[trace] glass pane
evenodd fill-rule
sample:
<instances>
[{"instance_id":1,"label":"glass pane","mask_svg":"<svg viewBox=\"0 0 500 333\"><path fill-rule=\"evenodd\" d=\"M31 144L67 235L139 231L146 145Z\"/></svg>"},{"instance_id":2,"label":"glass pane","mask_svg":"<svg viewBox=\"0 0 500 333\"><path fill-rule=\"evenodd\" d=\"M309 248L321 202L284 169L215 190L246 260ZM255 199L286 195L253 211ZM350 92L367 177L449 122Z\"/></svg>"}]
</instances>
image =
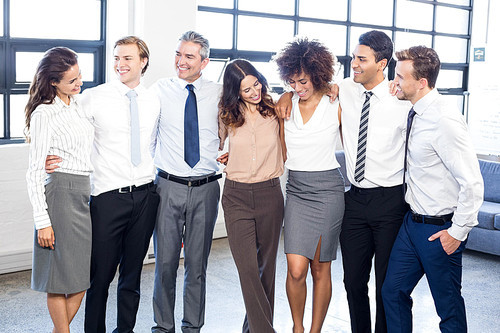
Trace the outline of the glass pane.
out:
<instances>
[{"instance_id":1,"label":"glass pane","mask_svg":"<svg viewBox=\"0 0 500 333\"><path fill-rule=\"evenodd\" d=\"M367 28L353 27L352 26L351 31L350 51L349 55L352 55L352 53L359 42L359 37L364 33L375 29ZM378 30L386 33L392 40L392 32L388 30Z\"/></svg>"},{"instance_id":2,"label":"glass pane","mask_svg":"<svg viewBox=\"0 0 500 333\"><path fill-rule=\"evenodd\" d=\"M432 30L433 20L433 6L429 4L419 3L411 1L405 0L399 0L397 6L396 22L396 26L402 28L430 31Z\"/></svg>"},{"instance_id":3,"label":"glass pane","mask_svg":"<svg viewBox=\"0 0 500 333\"><path fill-rule=\"evenodd\" d=\"M24 129L25 125L24 114L24 110L28 101L28 97L27 93L26 95L10 95L10 129L11 137L14 138L24 137Z\"/></svg>"},{"instance_id":4,"label":"glass pane","mask_svg":"<svg viewBox=\"0 0 500 333\"><path fill-rule=\"evenodd\" d=\"M379 25L392 26L393 16L393 0L382 0L374 1L356 0L352 0L352 13L351 17L353 22L357 22L367 24L375 24Z\"/></svg>"},{"instance_id":5,"label":"glass pane","mask_svg":"<svg viewBox=\"0 0 500 333\"><path fill-rule=\"evenodd\" d=\"M465 98L461 95L443 95L443 96L449 103L453 105L463 114L463 98Z\"/></svg>"},{"instance_id":6,"label":"glass pane","mask_svg":"<svg viewBox=\"0 0 500 333\"><path fill-rule=\"evenodd\" d=\"M302 17L309 17L322 19L337 20L345 21L347 18L347 0L338 0L334 1L328 0L310 0L304 1L304 0L299 2L299 15Z\"/></svg>"},{"instance_id":7,"label":"glass pane","mask_svg":"<svg viewBox=\"0 0 500 333\"><path fill-rule=\"evenodd\" d=\"M439 3L444 3L453 4L457 5L470 6L470 0L438 0Z\"/></svg>"},{"instance_id":8,"label":"glass pane","mask_svg":"<svg viewBox=\"0 0 500 333\"><path fill-rule=\"evenodd\" d=\"M324 43L328 47L329 47L333 54L338 55L346 55L346 27L337 25L316 23L308 22L299 22L299 34L311 38L317 39Z\"/></svg>"},{"instance_id":9,"label":"glass pane","mask_svg":"<svg viewBox=\"0 0 500 333\"><path fill-rule=\"evenodd\" d=\"M203 35L209 40L210 48L232 49L233 15L198 11L197 14L197 20L196 27L197 31L203 31Z\"/></svg>"},{"instance_id":10,"label":"glass pane","mask_svg":"<svg viewBox=\"0 0 500 333\"><path fill-rule=\"evenodd\" d=\"M269 86L283 86L283 82L281 80L279 76L278 69L276 64L273 60L269 62L252 62L252 63L260 73L264 75L264 76L267 80Z\"/></svg>"},{"instance_id":11,"label":"glass pane","mask_svg":"<svg viewBox=\"0 0 500 333\"><path fill-rule=\"evenodd\" d=\"M1 95L0 93L0 138L2 138L5 136L4 129L4 95Z\"/></svg>"},{"instance_id":12,"label":"glass pane","mask_svg":"<svg viewBox=\"0 0 500 333\"><path fill-rule=\"evenodd\" d=\"M17 0L10 1L11 17L11 36L15 37L36 38L87 40L100 40L100 23L101 1L97 0L88 1L74 0L51 0L49 6L46 1L34 0Z\"/></svg>"},{"instance_id":13,"label":"glass pane","mask_svg":"<svg viewBox=\"0 0 500 333\"><path fill-rule=\"evenodd\" d=\"M436 84L437 89L438 88L462 88L463 80L463 71L451 70L440 70Z\"/></svg>"},{"instance_id":14,"label":"glass pane","mask_svg":"<svg viewBox=\"0 0 500 333\"><path fill-rule=\"evenodd\" d=\"M210 59L210 61L203 71L203 76L204 78L214 82L222 82L223 78L223 71L228 60L214 59Z\"/></svg>"},{"instance_id":15,"label":"glass pane","mask_svg":"<svg viewBox=\"0 0 500 333\"><path fill-rule=\"evenodd\" d=\"M3 0L0 0L0 36L3 36ZM2 126L2 130L3 132L3 128ZM2 136L3 138L3 135Z\"/></svg>"},{"instance_id":16,"label":"glass pane","mask_svg":"<svg viewBox=\"0 0 500 333\"><path fill-rule=\"evenodd\" d=\"M412 33L400 32L396 32L395 46L394 50L399 51L408 48L412 46L423 45L428 47L432 47L432 37L431 35Z\"/></svg>"},{"instance_id":17,"label":"glass pane","mask_svg":"<svg viewBox=\"0 0 500 333\"><path fill-rule=\"evenodd\" d=\"M39 62L43 56L44 52L16 52L16 82L32 82L37 66ZM83 81L94 81L94 55L90 53L78 53L78 61Z\"/></svg>"},{"instance_id":18,"label":"glass pane","mask_svg":"<svg viewBox=\"0 0 500 333\"><path fill-rule=\"evenodd\" d=\"M295 0L275 0L271 1L267 0L238 0L238 9L247 11L260 12L280 14L287 15L294 15L295 11Z\"/></svg>"},{"instance_id":19,"label":"glass pane","mask_svg":"<svg viewBox=\"0 0 500 333\"><path fill-rule=\"evenodd\" d=\"M469 10L464 10L446 7L438 6L436 9L436 31L441 32L457 34L468 34L469 22Z\"/></svg>"},{"instance_id":20,"label":"glass pane","mask_svg":"<svg viewBox=\"0 0 500 333\"><path fill-rule=\"evenodd\" d=\"M435 49L439 56L441 62L454 63L466 63L467 45L467 40L459 38L436 36L435 39Z\"/></svg>"},{"instance_id":21,"label":"glass pane","mask_svg":"<svg viewBox=\"0 0 500 333\"><path fill-rule=\"evenodd\" d=\"M206 6L224 8L234 8L234 0L198 0L197 3L200 6Z\"/></svg>"},{"instance_id":22,"label":"glass pane","mask_svg":"<svg viewBox=\"0 0 500 333\"><path fill-rule=\"evenodd\" d=\"M238 50L265 51L271 51L275 52L284 47L285 43L292 40L294 31L294 22L290 20L285 20L264 18L244 16L239 16L238 33ZM258 42L256 42L256 38L258 38ZM272 32L270 30L272 26Z\"/></svg>"}]
</instances>

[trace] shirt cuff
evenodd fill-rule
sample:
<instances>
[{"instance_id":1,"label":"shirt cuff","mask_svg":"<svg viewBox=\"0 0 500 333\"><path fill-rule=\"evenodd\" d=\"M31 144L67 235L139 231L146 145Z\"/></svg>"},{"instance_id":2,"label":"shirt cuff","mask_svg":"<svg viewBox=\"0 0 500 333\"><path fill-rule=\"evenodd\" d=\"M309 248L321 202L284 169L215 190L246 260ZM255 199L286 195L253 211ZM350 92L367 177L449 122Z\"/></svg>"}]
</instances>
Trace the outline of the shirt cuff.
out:
<instances>
[{"instance_id":1,"label":"shirt cuff","mask_svg":"<svg viewBox=\"0 0 500 333\"><path fill-rule=\"evenodd\" d=\"M46 211L39 212L35 212L33 216L34 216L34 221L36 230L39 230L51 226L51 223L50 218L47 211L45 210Z\"/></svg>"},{"instance_id":2,"label":"shirt cuff","mask_svg":"<svg viewBox=\"0 0 500 333\"><path fill-rule=\"evenodd\" d=\"M451 227L447 230L449 235L456 239L460 241L465 241L467 238L468 234L472 228L473 227L467 226L460 226L454 223L453 223Z\"/></svg>"}]
</instances>

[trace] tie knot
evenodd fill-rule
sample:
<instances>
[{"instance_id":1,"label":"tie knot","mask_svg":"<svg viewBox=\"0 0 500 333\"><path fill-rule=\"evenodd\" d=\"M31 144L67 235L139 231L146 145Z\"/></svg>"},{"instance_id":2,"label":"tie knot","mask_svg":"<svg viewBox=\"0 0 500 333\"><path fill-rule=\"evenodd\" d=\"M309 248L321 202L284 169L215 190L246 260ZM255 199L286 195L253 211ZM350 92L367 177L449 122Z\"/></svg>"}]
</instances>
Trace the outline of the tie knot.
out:
<instances>
[{"instance_id":1,"label":"tie knot","mask_svg":"<svg viewBox=\"0 0 500 333\"><path fill-rule=\"evenodd\" d=\"M366 98L369 99L373 94L373 92L369 91L365 91Z\"/></svg>"},{"instance_id":2,"label":"tie knot","mask_svg":"<svg viewBox=\"0 0 500 333\"><path fill-rule=\"evenodd\" d=\"M187 84L189 85L186 85L186 88L191 92L193 92L194 88L195 87L191 84Z\"/></svg>"},{"instance_id":3,"label":"tie knot","mask_svg":"<svg viewBox=\"0 0 500 333\"><path fill-rule=\"evenodd\" d=\"M416 113L413 107L412 107L409 112L409 118L413 118Z\"/></svg>"},{"instance_id":4,"label":"tie knot","mask_svg":"<svg viewBox=\"0 0 500 333\"><path fill-rule=\"evenodd\" d=\"M126 96L130 99L137 97L137 93L133 90L131 90L127 92Z\"/></svg>"}]
</instances>

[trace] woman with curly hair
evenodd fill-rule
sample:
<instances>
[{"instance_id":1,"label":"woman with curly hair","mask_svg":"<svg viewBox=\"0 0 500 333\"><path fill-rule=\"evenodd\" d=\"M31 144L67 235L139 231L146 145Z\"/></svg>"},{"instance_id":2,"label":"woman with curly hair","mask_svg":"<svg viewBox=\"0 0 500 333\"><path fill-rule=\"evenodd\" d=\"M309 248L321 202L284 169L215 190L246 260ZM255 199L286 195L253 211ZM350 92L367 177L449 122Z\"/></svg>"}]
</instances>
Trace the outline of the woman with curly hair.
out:
<instances>
[{"instance_id":1,"label":"woman with curly hair","mask_svg":"<svg viewBox=\"0 0 500 333\"><path fill-rule=\"evenodd\" d=\"M225 139L229 136L229 155L225 169L226 177L222 199L227 233L230 247L239 275L241 287L247 314L244 320L242 332L263 333L274 332L273 323L276 259L283 217L283 198L279 178L284 171L280 121L275 113L273 100L268 93L267 80L248 61L239 59L229 63L226 68L223 81L223 91L219 106L220 111L219 128L222 149Z\"/></svg>"},{"instance_id":2,"label":"woman with curly hair","mask_svg":"<svg viewBox=\"0 0 500 333\"><path fill-rule=\"evenodd\" d=\"M331 104L326 94L330 89L329 84L333 76L334 57L324 45L317 41L304 38L289 43L275 58L281 78L294 89L290 119L284 122L287 157L285 165L289 170L288 181L286 187L286 203L284 219L284 243L288 266L286 288L294 325L293 332L304 332L303 320L307 289L306 284L306 277L310 266L313 282L313 304L311 332L320 332L330 302L332 290L331 275L331 261L336 259L339 236L344 209L344 180L339 170L340 166L335 157L335 150L339 137L339 101Z\"/></svg>"},{"instance_id":3,"label":"woman with curly hair","mask_svg":"<svg viewBox=\"0 0 500 333\"><path fill-rule=\"evenodd\" d=\"M91 224L89 207L90 189L89 176L92 170L90 158L93 136L93 127L83 112L79 103L75 96L79 94L82 84L81 75L75 52L65 47L55 47L46 52L39 64L29 91L29 100L25 109L26 133L30 143L29 164L27 175L28 193L32 204L35 225L32 278L31 286L34 290L47 293L47 304L54 327L53 333L70 332L69 325L79 308L83 297L90 284ZM57 170L49 175L44 170L47 155L57 155L63 158Z\"/></svg>"}]
</instances>

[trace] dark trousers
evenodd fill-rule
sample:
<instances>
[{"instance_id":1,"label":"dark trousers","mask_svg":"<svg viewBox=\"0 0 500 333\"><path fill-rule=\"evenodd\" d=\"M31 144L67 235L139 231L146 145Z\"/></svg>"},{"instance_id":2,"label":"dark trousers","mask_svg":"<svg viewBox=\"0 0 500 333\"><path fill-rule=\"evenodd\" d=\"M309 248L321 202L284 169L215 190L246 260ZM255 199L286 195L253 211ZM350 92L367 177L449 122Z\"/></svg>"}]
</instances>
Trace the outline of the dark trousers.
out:
<instances>
[{"instance_id":1,"label":"dark trousers","mask_svg":"<svg viewBox=\"0 0 500 333\"><path fill-rule=\"evenodd\" d=\"M381 292L391 250L407 209L407 205L404 200L402 186L371 188L373 189L360 189L353 186L345 195L345 210L340 238L344 273L344 283L347 294L351 323L351 330L355 333L371 333L371 324L370 307L368 293L368 286L373 256L375 259L376 299L376 316L375 333L381 333L387 331Z\"/></svg>"},{"instance_id":2,"label":"dark trousers","mask_svg":"<svg viewBox=\"0 0 500 333\"><path fill-rule=\"evenodd\" d=\"M395 242L391 255L388 269L382 292L388 326L388 332L396 332L401 333L412 332L412 300L410 295L420 279L425 273L433 297L437 312L441 320L439 325L441 332L452 333L462 333L467 332L467 327L464 301L461 295L462 261L462 255L466 242L462 242L458 249L452 255L447 255L443 249L440 240L429 241L428 238L432 235L451 226L451 221L442 226L418 223L413 221L410 213L408 213Z\"/></svg>"},{"instance_id":3,"label":"dark trousers","mask_svg":"<svg viewBox=\"0 0 500 333\"><path fill-rule=\"evenodd\" d=\"M262 333L275 332L273 328L276 260L278 245L283 221L284 203L279 178L275 178L267 181L250 184L237 182L226 179L222 200L224 211L226 228L230 247L238 272L246 310L246 314L243 325L242 333Z\"/></svg>"},{"instance_id":4,"label":"dark trousers","mask_svg":"<svg viewBox=\"0 0 500 333\"><path fill-rule=\"evenodd\" d=\"M175 332L174 308L175 304L177 271L179 264L181 247L184 242L184 314L181 328L182 332L199 332L204 323L206 287L206 273L214 228L217 217L220 194L220 187L217 180L200 186L191 187L158 177L157 182L161 200L154 235L156 264L153 297L153 308L155 325L151 332ZM207 177L192 177L185 179L194 180Z\"/></svg>"},{"instance_id":5,"label":"dark trousers","mask_svg":"<svg viewBox=\"0 0 500 333\"><path fill-rule=\"evenodd\" d=\"M87 292L85 312L85 333L102 333L106 331L105 319L109 285L112 282L119 264L119 276L117 292L117 328L112 332L133 332L140 298L140 280L144 257L147 251L155 223L159 199L154 184L144 189L129 193L106 192L91 198L90 208L92 223L92 240L91 271L90 275L91 285Z\"/></svg>"}]
</instances>

